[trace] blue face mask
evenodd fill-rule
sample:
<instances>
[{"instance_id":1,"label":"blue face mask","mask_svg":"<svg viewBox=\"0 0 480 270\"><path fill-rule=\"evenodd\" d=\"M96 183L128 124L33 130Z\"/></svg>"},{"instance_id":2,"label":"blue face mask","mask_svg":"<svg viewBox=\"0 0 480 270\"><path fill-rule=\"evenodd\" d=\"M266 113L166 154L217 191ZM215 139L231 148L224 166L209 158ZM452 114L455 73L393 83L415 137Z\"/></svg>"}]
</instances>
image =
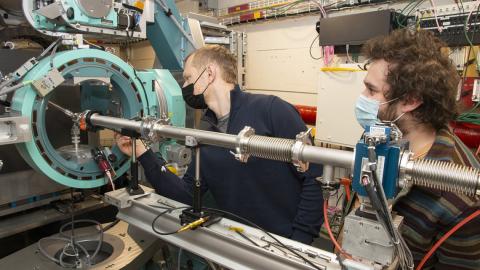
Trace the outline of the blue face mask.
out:
<instances>
[{"instance_id":1,"label":"blue face mask","mask_svg":"<svg viewBox=\"0 0 480 270\"><path fill-rule=\"evenodd\" d=\"M368 98L364 95L360 95L357 100L355 108L355 113L357 121L365 130L367 126L372 126L377 122L377 118L380 104L380 102L376 100Z\"/></svg>"},{"instance_id":2,"label":"blue face mask","mask_svg":"<svg viewBox=\"0 0 480 270\"><path fill-rule=\"evenodd\" d=\"M395 98L385 102L380 103L379 101L369 98L363 95L360 95L356 102L355 113L357 121L365 130L367 126L371 126L378 122L382 122L378 118L378 114L380 105L386 104L394 101L400 98ZM404 113L393 120L387 122L393 123L402 117L406 113Z\"/></svg>"}]
</instances>

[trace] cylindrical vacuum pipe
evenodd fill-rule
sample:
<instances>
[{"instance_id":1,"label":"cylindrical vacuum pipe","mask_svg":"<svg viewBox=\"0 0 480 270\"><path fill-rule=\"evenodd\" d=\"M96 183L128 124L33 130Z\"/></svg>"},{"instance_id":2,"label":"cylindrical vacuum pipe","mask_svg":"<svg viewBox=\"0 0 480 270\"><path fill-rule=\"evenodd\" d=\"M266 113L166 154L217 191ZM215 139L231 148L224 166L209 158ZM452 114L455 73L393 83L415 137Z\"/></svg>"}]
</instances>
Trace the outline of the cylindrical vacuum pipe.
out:
<instances>
[{"instance_id":1,"label":"cylindrical vacuum pipe","mask_svg":"<svg viewBox=\"0 0 480 270\"><path fill-rule=\"evenodd\" d=\"M432 160L411 160L401 165L409 182L410 181L415 185L470 195L480 195L480 170L462 165ZM239 136L228 134L157 124L153 124L153 131L161 137L184 140L186 136L195 137L199 144L212 145L234 150L240 147ZM256 157L287 162L292 162L294 140L254 135L250 135L244 148L246 154ZM354 165L354 152L304 145L298 157L300 161L352 169ZM92 125L116 129L129 129L142 133L142 122L105 116L93 113L89 120Z\"/></svg>"}]
</instances>

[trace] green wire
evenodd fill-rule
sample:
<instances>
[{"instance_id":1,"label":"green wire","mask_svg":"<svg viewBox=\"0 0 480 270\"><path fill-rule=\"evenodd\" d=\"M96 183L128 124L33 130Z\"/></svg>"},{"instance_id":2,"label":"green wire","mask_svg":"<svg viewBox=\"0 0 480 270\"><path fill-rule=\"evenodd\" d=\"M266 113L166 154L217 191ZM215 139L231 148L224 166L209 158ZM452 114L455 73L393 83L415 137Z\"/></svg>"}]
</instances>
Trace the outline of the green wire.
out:
<instances>
[{"instance_id":1,"label":"green wire","mask_svg":"<svg viewBox=\"0 0 480 270\"><path fill-rule=\"evenodd\" d=\"M467 17L464 24L464 33L465 37L467 40L471 48L473 49L474 45L473 45L471 40L470 39L468 35L467 31L468 17L469 19L468 15Z\"/></svg>"},{"instance_id":2,"label":"green wire","mask_svg":"<svg viewBox=\"0 0 480 270\"><path fill-rule=\"evenodd\" d=\"M399 16L396 16L396 18L397 24L398 24L402 27L406 27L406 25L404 25L404 23L406 19L418 6L422 4L425 0L414 0L416 1L412 1L403 8L399 13L405 15L405 19L404 17L400 23ZM405 14L405 13L407 10L408 9L408 12ZM407 8L411 8L409 9Z\"/></svg>"},{"instance_id":3,"label":"green wire","mask_svg":"<svg viewBox=\"0 0 480 270\"><path fill-rule=\"evenodd\" d=\"M469 44L473 51L474 44L473 46L472 40L468 36L467 29L467 25L469 21L469 18L470 20L472 16L473 17L473 13L471 17L467 16L465 20L464 27L464 34ZM480 5L478 6L477 7L476 14L474 15L478 16L478 12L480 7ZM473 39L473 37L476 31L473 31L472 39Z\"/></svg>"},{"instance_id":4,"label":"green wire","mask_svg":"<svg viewBox=\"0 0 480 270\"><path fill-rule=\"evenodd\" d=\"M290 4L283 6L279 8L275 8L274 10L276 11L282 9L283 9L278 15L283 15L289 10L295 6L303 2L307 2L311 0L298 0L296 1L290 3Z\"/></svg>"},{"instance_id":5,"label":"green wire","mask_svg":"<svg viewBox=\"0 0 480 270\"><path fill-rule=\"evenodd\" d=\"M475 113L474 111L478 109L480 105L480 102L477 102L474 107L473 107L469 110L466 112L462 113L457 117L456 121L461 122L471 123L475 124L480 125L480 113Z\"/></svg>"}]
</instances>

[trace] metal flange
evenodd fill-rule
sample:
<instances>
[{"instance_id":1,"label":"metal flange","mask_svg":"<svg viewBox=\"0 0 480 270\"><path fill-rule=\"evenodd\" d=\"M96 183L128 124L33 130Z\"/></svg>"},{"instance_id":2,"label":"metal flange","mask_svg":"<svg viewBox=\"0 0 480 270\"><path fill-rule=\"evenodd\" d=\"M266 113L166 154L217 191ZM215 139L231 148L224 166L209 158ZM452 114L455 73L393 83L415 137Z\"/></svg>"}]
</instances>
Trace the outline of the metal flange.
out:
<instances>
[{"instance_id":1,"label":"metal flange","mask_svg":"<svg viewBox=\"0 0 480 270\"><path fill-rule=\"evenodd\" d=\"M312 129L311 128L306 131L300 133L296 136L296 140L292 148L292 162L299 172L304 172L308 170L309 164L310 163L302 161L301 154L305 145L312 145L311 139L310 138L310 134Z\"/></svg>"},{"instance_id":2,"label":"metal flange","mask_svg":"<svg viewBox=\"0 0 480 270\"><path fill-rule=\"evenodd\" d=\"M256 131L252 128L248 126L245 127L245 128L241 130L237 136L236 141L237 141L237 145L235 149L237 153L234 153L235 158L239 161L245 163L247 162L250 155L247 151L247 147L250 136L254 135Z\"/></svg>"}]
</instances>

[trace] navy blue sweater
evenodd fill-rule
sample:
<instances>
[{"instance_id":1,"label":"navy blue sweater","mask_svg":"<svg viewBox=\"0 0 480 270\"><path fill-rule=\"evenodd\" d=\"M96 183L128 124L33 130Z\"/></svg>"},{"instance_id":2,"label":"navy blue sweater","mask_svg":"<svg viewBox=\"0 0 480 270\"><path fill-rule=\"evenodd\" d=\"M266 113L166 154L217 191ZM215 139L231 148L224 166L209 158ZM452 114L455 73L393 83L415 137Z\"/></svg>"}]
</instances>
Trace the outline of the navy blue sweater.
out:
<instances>
[{"instance_id":1,"label":"navy blue sweater","mask_svg":"<svg viewBox=\"0 0 480 270\"><path fill-rule=\"evenodd\" d=\"M310 164L310 169L305 173L298 173L294 166L288 163L261 159L250 157L247 163L241 163L235 159L228 149L211 146L201 146L200 176L202 181L202 192L209 190L220 208L241 216L250 220L271 232L308 244L318 235L323 219L321 188L314 179L322 174L321 166ZM231 93L231 107L227 133L232 134L237 134L246 126L253 127L257 135L287 138L294 139L297 134L307 129L295 108L290 104L277 97L247 93L240 90L237 86ZM192 190L195 172L194 157L183 180L161 167L165 164L152 151L148 151L138 158L144 168L147 179L155 189L157 193L189 205L192 205ZM215 131L216 118L212 110L207 110L205 116L212 124L209 129Z\"/></svg>"}]
</instances>

